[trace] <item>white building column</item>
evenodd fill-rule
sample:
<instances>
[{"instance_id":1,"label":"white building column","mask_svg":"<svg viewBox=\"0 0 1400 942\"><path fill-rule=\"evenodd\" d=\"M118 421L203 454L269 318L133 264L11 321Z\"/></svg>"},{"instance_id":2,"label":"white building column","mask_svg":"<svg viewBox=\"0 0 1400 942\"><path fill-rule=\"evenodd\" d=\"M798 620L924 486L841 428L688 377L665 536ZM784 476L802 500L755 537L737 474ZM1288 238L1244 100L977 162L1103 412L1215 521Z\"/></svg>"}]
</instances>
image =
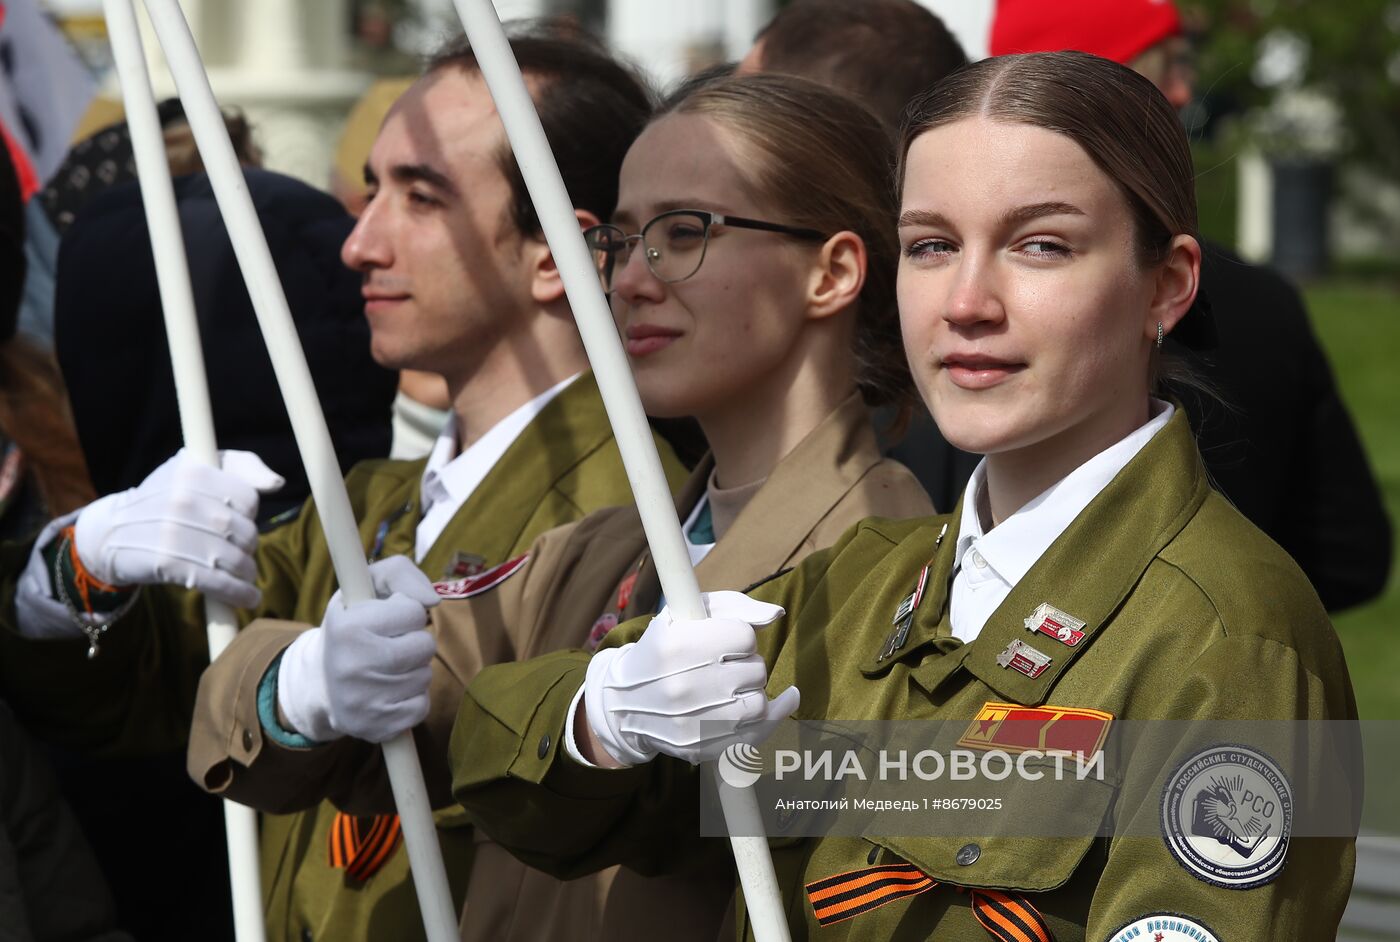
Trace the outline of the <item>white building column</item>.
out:
<instances>
[{"instance_id":1,"label":"white building column","mask_svg":"<svg viewBox=\"0 0 1400 942\"><path fill-rule=\"evenodd\" d=\"M242 109L252 124L267 169L294 176L321 188L327 185L335 146L349 110L373 78L370 74L345 68L349 57L349 0L244 0L238 3L180 0L220 104ZM174 84L143 14L143 36L158 97L175 95Z\"/></svg>"},{"instance_id":2,"label":"white building column","mask_svg":"<svg viewBox=\"0 0 1400 942\"><path fill-rule=\"evenodd\" d=\"M608 41L619 54L639 65L664 89L697 69L714 62L737 59L747 51L754 35L771 17L777 5L771 0L673 0L658 4L652 0L611 0L608 11Z\"/></svg>"},{"instance_id":3,"label":"white building column","mask_svg":"<svg viewBox=\"0 0 1400 942\"><path fill-rule=\"evenodd\" d=\"M1271 256L1273 244L1273 176L1270 166L1257 148L1250 147L1240 152L1236 158L1238 179L1237 192L1237 219L1236 248L1244 259L1258 263L1266 263Z\"/></svg>"}]
</instances>

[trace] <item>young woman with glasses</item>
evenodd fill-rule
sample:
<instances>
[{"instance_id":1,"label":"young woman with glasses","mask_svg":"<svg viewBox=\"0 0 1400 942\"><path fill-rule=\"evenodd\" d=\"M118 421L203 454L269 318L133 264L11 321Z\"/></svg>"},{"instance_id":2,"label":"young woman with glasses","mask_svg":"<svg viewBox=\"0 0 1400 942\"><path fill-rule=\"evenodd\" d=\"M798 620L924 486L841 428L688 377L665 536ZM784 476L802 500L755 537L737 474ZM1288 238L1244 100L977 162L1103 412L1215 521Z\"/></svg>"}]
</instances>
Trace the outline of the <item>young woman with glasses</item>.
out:
<instances>
[{"instance_id":1,"label":"young woman with glasses","mask_svg":"<svg viewBox=\"0 0 1400 942\"><path fill-rule=\"evenodd\" d=\"M855 102L800 79L761 76L723 79L690 89L662 108L628 153L622 169L617 213L611 223L587 231L645 406L656 417L694 416L712 447L677 501L702 589L739 590L791 568L865 516L908 517L929 513L929 500L909 471L879 454L870 407L907 398L911 390L894 304L896 249L887 176L893 152L877 120ZM662 601L636 510L608 510L542 536L527 556L478 577L437 587L446 600L431 612L436 654L430 670L411 664L408 683L386 685L381 698L355 707L404 717L400 730L424 718L416 732L430 789L447 800L447 738L466 683L485 665L570 649L594 649L620 620L656 613ZM302 627L254 622L204 676L191 737L190 773L208 788L263 808L301 807L328 797L350 812L392 812L377 748L347 738L298 749L279 745L296 710L257 710L258 691L277 656ZM452 875L466 895L462 926L466 939L632 938L666 920L672 937L713 941L732 894L731 874L723 859L680 878L648 879L616 870L567 884L528 868L482 837L471 872ZM380 582L400 592L382 606L406 605L419 588L399 586L395 560L379 564ZM237 750L240 728L264 731L252 755ZM553 736L529 747L546 755L560 746ZM241 697L212 697L208 690L242 689Z\"/></svg>"},{"instance_id":2,"label":"young woman with glasses","mask_svg":"<svg viewBox=\"0 0 1400 942\"><path fill-rule=\"evenodd\" d=\"M1355 719L1355 705L1340 645L1315 594L1291 559L1211 489L1182 410L1152 395L1163 336L1194 317L1200 261L1190 149L1172 107L1144 77L1080 52L991 58L952 75L912 107L901 151L899 307L914 380L949 442L985 456L953 513L915 521L866 521L786 574L742 594L710 596L710 619L677 623L667 612L617 628L596 654L570 653L484 670L468 687L451 741L455 795L486 832L526 860L565 876L620 863L643 870L683 870L724 843L698 840L699 760L769 762L761 800L855 798L832 815L769 819L776 872L794 938L1097 942L1333 938L1350 884L1360 779L1344 764L1347 729L1292 721ZM751 750L776 730L804 766L844 742L856 769L828 753L825 777ZM983 770L968 782L946 772L959 753ZM860 797L898 800L872 817ZM791 785L808 777L825 791Z\"/></svg>"}]
</instances>

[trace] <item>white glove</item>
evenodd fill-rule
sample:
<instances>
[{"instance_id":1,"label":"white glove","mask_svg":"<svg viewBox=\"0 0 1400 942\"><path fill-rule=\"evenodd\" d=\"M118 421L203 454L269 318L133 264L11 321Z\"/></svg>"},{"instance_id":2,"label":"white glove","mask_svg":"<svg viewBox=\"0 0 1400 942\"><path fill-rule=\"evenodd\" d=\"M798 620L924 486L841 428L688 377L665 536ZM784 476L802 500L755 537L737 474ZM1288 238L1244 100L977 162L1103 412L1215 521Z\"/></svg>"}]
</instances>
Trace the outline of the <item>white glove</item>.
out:
<instances>
[{"instance_id":1,"label":"white glove","mask_svg":"<svg viewBox=\"0 0 1400 942\"><path fill-rule=\"evenodd\" d=\"M260 493L273 493L285 483L252 452L221 451L222 469L196 462L183 449L150 474L139 486L100 499L82 509L75 525L75 549L85 568L98 579L114 585L179 584L236 607L254 607L260 599L254 555L259 535L255 521Z\"/></svg>"},{"instance_id":2,"label":"white glove","mask_svg":"<svg viewBox=\"0 0 1400 942\"><path fill-rule=\"evenodd\" d=\"M376 599L344 607L339 591L330 600L322 626L302 633L284 652L277 679L278 708L293 730L314 741L324 743L343 736L379 743L415 726L428 715L431 666L436 647L433 637L425 628L428 610L441 600L429 579L405 556L393 556L369 566Z\"/></svg>"},{"instance_id":3,"label":"white glove","mask_svg":"<svg viewBox=\"0 0 1400 942\"><path fill-rule=\"evenodd\" d=\"M799 706L799 691L792 686L770 702L765 694L766 666L756 651L755 627L769 624L784 614L782 607L754 600L738 592L727 591L704 594L710 618L694 621L674 621L667 606L660 611L637 642L599 652L590 661L583 691L588 724L609 754L624 765L637 765L663 753L695 763L715 758L736 741L760 742Z\"/></svg>"}]
</instances>

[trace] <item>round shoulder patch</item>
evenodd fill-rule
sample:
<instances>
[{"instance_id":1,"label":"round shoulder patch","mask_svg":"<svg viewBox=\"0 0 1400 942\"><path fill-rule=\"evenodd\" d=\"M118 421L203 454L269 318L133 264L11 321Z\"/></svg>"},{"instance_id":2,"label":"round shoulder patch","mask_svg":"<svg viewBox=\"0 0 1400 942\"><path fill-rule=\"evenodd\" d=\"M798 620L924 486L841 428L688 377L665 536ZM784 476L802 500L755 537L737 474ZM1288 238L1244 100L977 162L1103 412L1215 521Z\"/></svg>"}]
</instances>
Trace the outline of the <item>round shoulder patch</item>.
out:
<instances>
[{"instance_id":1,"label":"round shoulder patch","mask_svg":"<svg viewBox=\"0 0 1400 942\"><path fill-rule=\"evenodd\" d=\"M1105 942L1189 942L1221 942L1220 937L1202 923L1182 915L1170 913L1154 913L1137 918L1112 933Z\"/></svg>"},{"instance_id":2,"label":"round shoulder patch","mask_svg":"<svg viewBox=\"0 0 1400 942\"><path fill-rule=\"evenodd\" d=\"M1214 886L1244 890L1274 881L1285 865L1293 814L1290 783L1275 762L1265 753L1246 746L1226 744L1203 749L1183 762L1168 779L1162 796L1161 819L1164 842L1179 863L1195 877Z\"/></svg>"}]
</instances>

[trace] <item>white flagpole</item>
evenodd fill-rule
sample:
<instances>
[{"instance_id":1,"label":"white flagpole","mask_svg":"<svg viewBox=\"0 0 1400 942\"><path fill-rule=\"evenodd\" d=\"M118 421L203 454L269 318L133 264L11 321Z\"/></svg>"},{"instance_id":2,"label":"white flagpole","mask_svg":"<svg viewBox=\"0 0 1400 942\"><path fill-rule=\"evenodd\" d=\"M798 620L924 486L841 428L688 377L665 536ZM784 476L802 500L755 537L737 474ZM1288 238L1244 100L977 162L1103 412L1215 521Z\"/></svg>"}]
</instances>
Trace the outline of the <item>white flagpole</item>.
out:
<instances>
[{"instance_id":1,"label":"white flagpole","mask_svg":"<svg viewBox=\"0 0 1400 942\"><path fill-rule=\"evenodd\" d=\"M699 619L707 616L647 420L593 262L581 234L575 212L524 81L491 0L454 0L476 60L492 95L562 279L626 469L667 604L679 619ZM751 790L731 789L716 777L751 923L760 942L790 939L766 839L760 834L757 801Z\"/></svg>"},{"instance_id":2,"label":"white flagpole","mask_svg":"<svg viewBox=\"0 0 1400 942\"><path fill-rule=\"evenodd\" d=\"M185 445L195 460L216 467L219 461L206 375L181 228L161 129L146 67L132 0L104 0L104 13L119 77L154 257ZM235 936L241 942L263 942L265 935L258 857L256 812L249 807L225 800L224 807ZM205 598L209 659L215 659L236 636L236 615L227 604Z\"/></svg>"},{"instance_id":3,"label":"white flagpole","mask_svg":"<svg viewBox=\"0 0 1400 942\"><path fill-rule=\"evenodd\" d=\"M374 598L366 559L325 420L273 260L192 35L177 0L145 0L153 26L172 73L246 283L288 411L346 606ZM385 761L400 819L428 942L457 942L457 922L424 781L410 731L382 744Z\"/></svg>"}]
</instances>

